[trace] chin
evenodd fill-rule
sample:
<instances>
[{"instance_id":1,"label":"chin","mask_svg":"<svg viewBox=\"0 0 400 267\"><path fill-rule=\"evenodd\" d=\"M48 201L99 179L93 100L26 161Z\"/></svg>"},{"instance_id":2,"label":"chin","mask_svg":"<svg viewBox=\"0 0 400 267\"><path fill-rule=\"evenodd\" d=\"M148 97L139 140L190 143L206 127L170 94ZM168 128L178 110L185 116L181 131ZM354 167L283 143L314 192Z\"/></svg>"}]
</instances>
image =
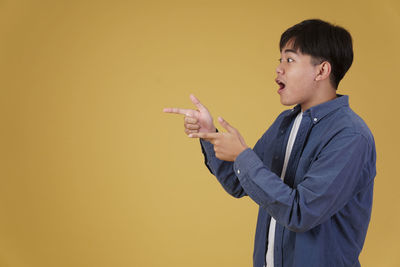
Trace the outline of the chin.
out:
<instances>
[{"instance_id":1,"label":"chin","mask_svg":"<svg viewBox=\"0 0 400 267\"><path fill-rule=\"evenodd\" d=\"M296 101L291 101L287 99L285 99L281 97L280 101L282 105L287 106L292 106L298 104L294 102Z\"/></svg>"}]
</instances>

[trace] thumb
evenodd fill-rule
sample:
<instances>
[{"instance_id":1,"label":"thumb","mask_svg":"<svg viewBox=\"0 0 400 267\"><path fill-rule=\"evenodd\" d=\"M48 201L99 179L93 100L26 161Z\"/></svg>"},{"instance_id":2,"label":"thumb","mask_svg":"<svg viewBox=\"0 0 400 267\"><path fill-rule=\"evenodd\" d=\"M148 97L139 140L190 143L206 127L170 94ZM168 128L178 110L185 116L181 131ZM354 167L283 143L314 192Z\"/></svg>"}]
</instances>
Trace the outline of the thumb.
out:
<instances>
[{"instance_id":1,"label":"thumb","mask_svg":"<svg viewBox=\"0 0 400 267\"><path fill-rule=\"evenodd\" d=\"M221 117L218 117L218 120L221 125L230 133L235 133L236 131L237 130L233 127L226 121Z\"/></svg>"},{"instance_id":2,"label":"thumb","mask_svg":"<svg viewBox=\"0 0 400 267\"><path fill-rule=\"evenodd\" d=\"M190 98L192 102L199 110L206 109L206 108L199 100L199 99L192 94L191 93Z\"/></svg>"}]
</instances>

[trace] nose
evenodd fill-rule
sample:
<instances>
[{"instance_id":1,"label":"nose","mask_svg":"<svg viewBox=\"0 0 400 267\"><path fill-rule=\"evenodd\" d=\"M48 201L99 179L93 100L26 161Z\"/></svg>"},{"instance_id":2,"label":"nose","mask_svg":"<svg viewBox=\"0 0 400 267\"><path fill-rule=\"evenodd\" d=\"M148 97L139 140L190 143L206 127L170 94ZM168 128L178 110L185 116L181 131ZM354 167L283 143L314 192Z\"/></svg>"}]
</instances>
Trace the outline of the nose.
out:
<instances>
[{"instance_id":1,"label":"nose","mask_svg":"<svg viewBox=\"0 0 400 267\"><path fill-rule=\"evenodd\" d=\"M277 66L276 71L276 73L279 74L283 74L284 72L284 70L281 63Z\"/></svg>"}]
</instances>

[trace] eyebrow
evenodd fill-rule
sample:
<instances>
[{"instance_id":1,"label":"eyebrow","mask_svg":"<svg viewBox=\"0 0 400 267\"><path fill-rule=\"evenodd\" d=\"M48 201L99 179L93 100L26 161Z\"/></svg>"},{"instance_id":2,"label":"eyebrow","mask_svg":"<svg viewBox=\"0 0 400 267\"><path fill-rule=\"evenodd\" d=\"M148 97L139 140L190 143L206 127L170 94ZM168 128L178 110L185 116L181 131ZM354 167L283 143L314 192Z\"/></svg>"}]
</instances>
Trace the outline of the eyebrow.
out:
<instances>
[{"instance_id":1,"label":"eyebrow","mask_svg":"<svg viewBox=\"0 0 400 267\"><path fill-rule=\"evenodd\" d=\"M289 53L290 52L296 54L297 54L297 51L292 49L286 49L285 48L284 53Z\"/></svg>"}]
</instances>

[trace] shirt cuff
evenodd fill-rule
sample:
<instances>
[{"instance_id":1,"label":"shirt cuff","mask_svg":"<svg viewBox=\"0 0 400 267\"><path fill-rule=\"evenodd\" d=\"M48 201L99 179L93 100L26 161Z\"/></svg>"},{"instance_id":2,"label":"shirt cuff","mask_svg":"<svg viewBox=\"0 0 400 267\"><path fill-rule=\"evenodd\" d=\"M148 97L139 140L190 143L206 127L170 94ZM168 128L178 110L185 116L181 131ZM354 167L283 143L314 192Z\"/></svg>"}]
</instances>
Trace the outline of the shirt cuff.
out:
<instances>
[{"instance_id":1,"label":"shirt cuff","mask_svg":"<svg viewBox=\"0 0 400 267\"><path fill-rule=\"evenodd\" d=\"M247 148L239 154L234 162L234 163L233 167L236 175L239 179L240 180L256 165L263 165L262 161L260 159L257 155L251 148Z\"/></svg>"},{"instance_id":2,"label":"shirt cuff","mask_svg":"<svg viewBox=\"0 0 400 267\"><path fill-rule=\"evenodd\" d=\"M202 152L204 156L204 162L207 167L212 174L214 174L212 167L212 163L211 162L216 159L215 155L214 146L209 142L202 139L200 139L200 141Z\"/></svg>"},{"instance_id":3,"label":"shirt cuff","mask_svg":"<svg viewBox=\"0 0 400 267\"><path fill-rule=\"evenodd\" d=\"M215 155L214 148L213 144L212 144L209 142L202 139L200 139L200 142L203 149L203 152L207 154L209 156L213 156Z\"/></svg>"}]
</instances>

